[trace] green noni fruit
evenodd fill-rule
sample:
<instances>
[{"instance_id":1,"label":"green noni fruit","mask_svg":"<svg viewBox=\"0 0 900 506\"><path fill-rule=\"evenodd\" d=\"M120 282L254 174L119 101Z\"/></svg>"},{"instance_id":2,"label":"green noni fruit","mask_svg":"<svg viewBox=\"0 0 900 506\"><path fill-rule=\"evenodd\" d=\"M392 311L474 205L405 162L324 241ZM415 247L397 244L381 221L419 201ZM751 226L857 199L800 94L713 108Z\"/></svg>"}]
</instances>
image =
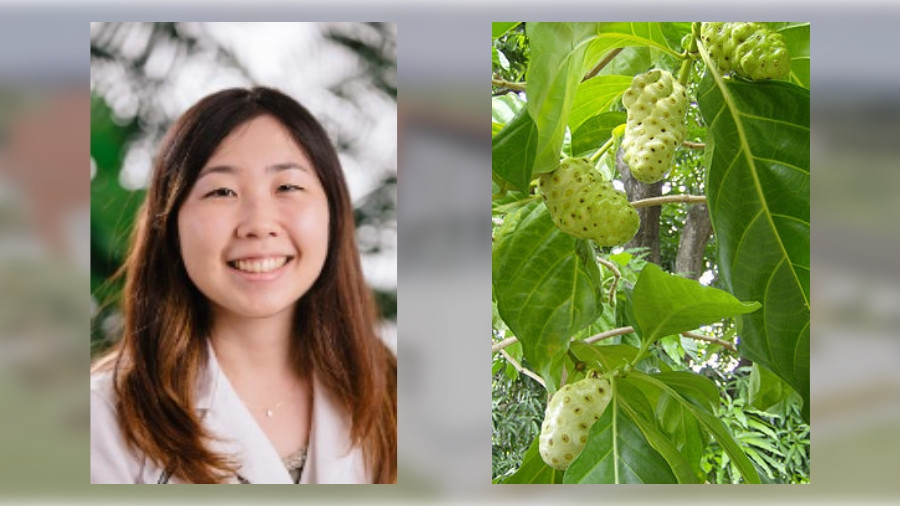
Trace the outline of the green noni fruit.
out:
<instances>
[{"instance_id":1,"label":"green noni fruit","mask_svg":"<svg viewBox=\"0 0 900 506\"><path fill-rule=\"evenodd\" d=\"M701 25L701 38L711 57L721 73L731 73L754 80L786 78L790 71L790 55L781 34L770 30L762 24L751 22L708 22Z\"/></svg>"},{"instance_id":2,"label":"green noni fruit","mask_svg":"<svg viewBox=\"0 0 900 506\"><path fill-rule=\"evenodd\" d=\"M622 101L627 110L627 121L622 143L624 159L635 179L650 184L662 180L669 168L675 151L685 138L686 132L685 115L688 103L687 93L682 85L667 70L655 69L642 74L636 75L631 86L623 95Z\"/></svg>"},{"instance_id":3,"label":"green noni fruit","mask_svg":"<svg viewBox=\"0 0 900 506\"><path fill-rule=\"evenodd\" d=\"M594 422L600 418L610 401L612 393L609 381L605 379L587 378L580 381L566 385L556 392L548 403L539 439L539 451L542 458L547 465L560 470L565 470L580 453L586 444L589 431Z\"/></svg>"},{"instance_id":4,"label":"green noni fruit","mask_svg":"<svg viewBox=\"0 0 900 506\"><path fill-rule=\"evenodd\" d=\"M628 201L624 192L615 189L612 183L604 181L598 172L594 170L589 161L583 158L567 158L553 172L542 174L539 179L539 189L556 227L566 233L579 238L594 240L599 246L612 246L626 243L634 236L640 226L640 219L637 212Z\"/></svg>"}]
</instances>

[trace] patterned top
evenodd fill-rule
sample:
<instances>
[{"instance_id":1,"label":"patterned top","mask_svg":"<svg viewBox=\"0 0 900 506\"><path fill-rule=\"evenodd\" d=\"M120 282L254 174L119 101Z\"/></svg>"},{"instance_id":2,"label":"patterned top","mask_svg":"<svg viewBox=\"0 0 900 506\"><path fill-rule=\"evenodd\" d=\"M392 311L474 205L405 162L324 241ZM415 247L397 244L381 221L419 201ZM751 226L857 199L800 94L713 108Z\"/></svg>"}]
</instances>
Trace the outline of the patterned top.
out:
<instances>
[{"instance_id":1,"label":"patterned top","mask_svg":"<svg viewBox=\"0 0 900 506\"><path fill-rule=\"evenodd\" d=\"M282 459L285 466L292 478L295 484L299 484L300 479L307 457L307 448L303 448ZM241 484L251 484L244 477L239 474L236 477Z\"/></svg>"}]
</instances>

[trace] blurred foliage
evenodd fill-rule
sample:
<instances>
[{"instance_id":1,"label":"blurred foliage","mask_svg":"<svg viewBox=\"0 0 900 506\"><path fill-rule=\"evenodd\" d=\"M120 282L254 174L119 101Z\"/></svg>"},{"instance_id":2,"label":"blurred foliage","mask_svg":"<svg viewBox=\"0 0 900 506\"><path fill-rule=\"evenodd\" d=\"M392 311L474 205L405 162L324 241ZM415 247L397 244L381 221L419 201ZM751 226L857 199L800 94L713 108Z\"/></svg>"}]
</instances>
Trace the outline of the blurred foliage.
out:
<instances>
[{"instance_id":1,"label":"blurred foliage","mask_svg":"<svg viewBox=\"0 0 900 506\"><path fill-rule=\"evenodd\" d=\"M510 474L518 468L522 461L523 455L539 431L546 406L546 392L544 388L529 377L519 374L516 369L499 355L495 354L493 360L495 371L492 378L492 479Z\"/></svg>"},{"instance_id":2,"label":"blurred foliage","mask_svg":"<svg viewBox=\"0 0 900 506\"><path fill-rule=\"evenodd\" d=\"M94 23L91 27L91 149L92 169L91 192L91 290L96 304L91 340L94 353L104 350L118 335L120 318L116 304L122 284L112 279L124 260L135 215L144 198L143 186L128 180L123 171L128 156L137 150L145 160L150 157L165 131L181 111L172 111L172 94L178 92L173 76L177 70L201 63L218 65L223 73L248 86L258 84L278 87L278 83L257 83L247 65L229 45L213 35L207 25L195 23ZM321 43L343 48L356 62L354 75L326 85L328 92L340 102L350 105L358 119L366 119L366 93L375 93L395 103L397 91L395 30L387 23L324 23L316 26ZM395 255L397 191L396 167L378 167L371 168L384 173L369 193L357 199L354 212L362 256ZM339 155L365 158L362 134L354 134L330 118L319 118L331 132ZM374 294L382 317L396 322L396 286L374 286ZM288 80L303 62L287 60L283 77Z\"/></svg>"},{"instance_id":3,"label":"blurred foliage","mask_svg":"<svg viewBox=\"0 0 900 506\"><path fill-rule=\"evenodd\" d=\"M810 426L804 422L801 413L802 400L793 392L786 399L764 410L753 407L748 400L751 396L751 366L741 366L733 370L722 384L725 395L717 414L729 427L735 437L745 448L746 453L754 462L763 480L772 483L810 483ZM739 483L740 475L717 442L712 442L704 454L701 465L707 476L709 483Z\"/></svg>"}]
</instances>

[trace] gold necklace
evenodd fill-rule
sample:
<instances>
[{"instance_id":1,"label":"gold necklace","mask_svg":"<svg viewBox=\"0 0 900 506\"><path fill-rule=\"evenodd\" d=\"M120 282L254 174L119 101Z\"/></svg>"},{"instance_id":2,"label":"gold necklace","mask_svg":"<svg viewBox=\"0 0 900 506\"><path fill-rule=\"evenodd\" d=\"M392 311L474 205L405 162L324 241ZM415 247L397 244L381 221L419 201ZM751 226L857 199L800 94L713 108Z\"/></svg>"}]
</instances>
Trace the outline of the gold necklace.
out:
<instances>
[{"instance_id":1,"label":"gold necklace","mask_svg":"<svg viewBox=\"0 0 900 506\"><path fill-rule=\"evenodd\" d=\"M275 404L270 406L262 405L264 406L255 405L242 400L247 407L253 410L263 410L268 418L272 418L276 410L280 407L286 402L292 398L295 388L291 388L290 394L285 398L279 401Z\"/></svg>"}]
</instances>

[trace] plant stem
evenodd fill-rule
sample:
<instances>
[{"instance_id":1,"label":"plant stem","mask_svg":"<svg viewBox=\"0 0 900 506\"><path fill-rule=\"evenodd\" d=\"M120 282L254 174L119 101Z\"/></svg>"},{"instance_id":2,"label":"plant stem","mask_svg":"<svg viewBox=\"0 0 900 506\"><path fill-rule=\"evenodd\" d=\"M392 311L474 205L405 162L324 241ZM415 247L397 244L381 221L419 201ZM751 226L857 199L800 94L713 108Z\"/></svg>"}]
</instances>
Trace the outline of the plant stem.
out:
<instances>
[{"instance_id":1,"label":"plant stem","mask_svg":"<svg viewBox=\"0 0 900 506\"><path fill-rule=\"evenodd\" d=\"M608 53L583 77L582 81L585 81L593 77L618 55L624 48L617 48L612 50Z\"/></svg>"},{"instance_id":2,"label":"plant stem","mask_svg":"<svg viewBox=\"0 0 900 506\"><path fill-rule=\"evenodd\" d=\"M682 332L681 335L692 339L700 340L709 342L721 345L727 349L736 352L736 348L733 343L716 338L699 334L692 332Z\"/></svg>"},{"instance_id":3,"label":"plant stem","mask_svg":"<svg viewBox=\"0 0 900 506\"><path fill-rule=\"evenodd\" d=\"M699 143L688 141L684 141L683 140L682 145L690 149L705 149L707 144L703 143Z\"/></svg>"},{"instance_id":4,"label":"plant stem","mask_svg":"<svg viewBox=\"0 0 900 506\"><path fill-rule=\"evenodd\" d=\"M682 203L697 204L706 202L706 196L684 195L665 195L667 196L656 197L638 200L630 203L635 208L649 207L669 203Z\"/></svg>"},{"instance_id":5,"label":"plant stem","mask_svg":"<svg viewBox=\"0 0 900 506\"><path fill-rule=\"evenodd\" d=\"M605 339L634 332L634 328L630 326L627 326L606 331L584 339L583 342L589 344ZM492 353L497 352L518 341L517 337L512 336L492 344Z\"/></svg>"},{"instance_id":6,"label":"plant stem","mask_svg":"<svg viewBox=\"0 0 900 506\"><path fill-rule=\"evenodd\" d=\"M697 52L697 40L699 36L699 23L692 23L692 34L690 40L689 48L684 48L686 54L679 71L678 81L683 86L687 86L690 79L690 73L695 59L690 55Z\"/></svg>"},{"instance_id":7,"label":"plant stem","mask_svg":"<svg viewBox=\"0 0 900 506\"><path fill-rule=\"evenodd\" d=\"M500 78L492 77L492 85L499 87L516 91L526 91L526 83L511 82Z\"/></svg>"},{"instance_id":8,"label":"plant stem","mask_svg":"<svg viewBox=\"0 0 900 506\"><path fill-rule=\"evenodd\" d=\"M596 259L597 261L605 266L612 271L614 275L614 279L611 287L610 288L610 305L614 305L613 304L615 300L615 295L618 282L621 277L621 273L615 264L603 258L598 256Z\"/></svg>"},{"instance_id":9,"label":"plant stem","mask_svg":"<svg viewBox=\"0 0 900 506\"><path fill-rule=\"evenodd\" d=\"M591 156L589 160L592 165L596 165L600 157L614 144L615 138L614 136L611 136L610 139L605 142L598 150L595 154Z\"/></svg>"},{"instance_id":10,"label":"plant stem","mask_svg":"<svg viewBox=\"0 0 900 506\"><path fill-rule=\"evenodd\" d=\"M546 389L546 385L542 378L535 373L525 368L512 357L504 350L500 350L500 352L504 357L507 360L515 367L517 371L530 377L540 384Z\"/></svg>"},{"instance_id":11,"label":"plant stem","mask_svg":"<svg viewBox=\"0 0 900 506\"><path fill-rule=\"evenodd\" d=\"M583 340L584 343L589 344L617 336L628 334L634 332L634 328L631 326L624 327L618 328L603 332L587 338Z\"/></svg>"},{"instance_id":12,"label":"plant stem","mask_svg":"<svg viewBox=\"0 0 900 506\"><path fill-rule=\"evenodd\" d=\"M516 342L517 342L517 337L513 336L502 340L492 345L492 353L500 351L504 348Z\"/></svg>"}]
</instances>

